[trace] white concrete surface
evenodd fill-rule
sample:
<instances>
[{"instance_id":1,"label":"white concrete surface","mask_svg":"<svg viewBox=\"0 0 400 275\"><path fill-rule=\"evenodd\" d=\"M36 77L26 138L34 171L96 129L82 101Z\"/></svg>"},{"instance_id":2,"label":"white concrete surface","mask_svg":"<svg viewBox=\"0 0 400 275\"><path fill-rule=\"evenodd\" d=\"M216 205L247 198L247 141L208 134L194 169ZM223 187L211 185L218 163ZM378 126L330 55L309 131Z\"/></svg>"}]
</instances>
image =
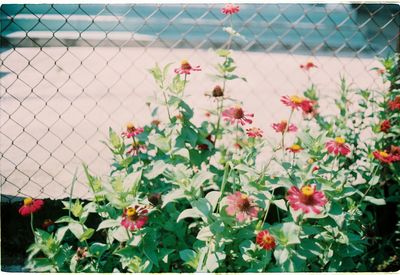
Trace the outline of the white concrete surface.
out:
<instances>
[{"instance_id":1,"label":"white concrete surface","mask_svg":"<svg viewBox=\"0 0 400 275\"><path fill-rule=\"evenodd\" d=\"M1 53L2 64L0 72L10 72L1 78L0 149L2 156L0 160L1 193L9 195L61 198L67 196L74 171L78 167L78 182L73 195L80 196L88 195L81 167L82 162L89 163L91 171L98 175L108 175L111 156L107 149L100 141L106 138L109 126L119 131L128 120L141 125L149 123L150 113L144 102L158 90L147 70L157 62L162 65L173 62L177 65L171 67L171 76L174 67L178 67L181 59L187 58L192 65L201 65L202 72L191 74L186 95L195 108L197 120L202 119L207 108L214 105L213 101L203 95L205 91L210 91L216 83L207 75L214 72L213 65L220 60L212 51L182 49L172 50L161 48L59 48L19 48ZM298 66L310 59L319 69L312 70L310 76L322 95L321 112L329 111L339 87L339 76L343 75L354 88L382 89L382 83L376 72L369 69L380 65L376 59L343 57L319 56L312 57L283 53L235 52L234 57L238 66L238 74L247 78L248 83L237 80L228 83L227 88L229 95L242 101L246 111L255 113L254 126L262 128L269 139L276 137L270 126L272 122L287 118L289 111L278 101L281 95L300 93L309 85L307 76Z\"/></svg>"}]
</instances>

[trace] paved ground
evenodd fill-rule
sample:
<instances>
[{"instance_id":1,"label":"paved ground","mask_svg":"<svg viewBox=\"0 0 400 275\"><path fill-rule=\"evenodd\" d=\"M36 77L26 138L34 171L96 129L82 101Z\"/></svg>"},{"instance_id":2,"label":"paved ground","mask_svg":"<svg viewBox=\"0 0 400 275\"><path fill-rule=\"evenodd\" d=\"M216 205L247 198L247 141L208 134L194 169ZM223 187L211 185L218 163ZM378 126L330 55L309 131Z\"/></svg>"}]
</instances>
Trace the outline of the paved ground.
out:
<instances>
[{"instance_id":1,"label":"paved ground","mask_svg":"<svg viewBox=\"0 0 400 275\"><path fill-rule=\"evenodd\" d=\"M99 175L106 175L109 170L110 154L100 141L104 140L109 126L121 131L125 122L131 120L140 125L149 122L150 113L144 102L157 91L147 71L157 60L161 65L173 61L178 66L181 59L188 58L193 65L200 65L204 71L191 75L187 91L188 99L195 106L197 121L204 118L204 111L215 104L202 94L216 85L207 75L214 72L213 65L218 59L212 51L172 50L161 48L52 48L18 48L0 53L3 61L1 82L0 149L2 156L0 163L2 194L60 198L66 195L74 171L78 166L80 179L82 175L80 165L82 161L90 163L90 169ZM298 66L310 59L306 56L270 53L235 52L234 56L239 67L238 72L248 79L247 83L236 80L228 84L227 88L230 95L242 101L246 110L255 113L255 126L264 129L268 138L276 137L270 128L271 122L288 117L288 110L279 103L279 96L302 92L308 84L308 77ZM321 92L323 100L321 111L330 112L332 101L337 95L339 75L345 76L353 87L379 89L382 84L375 71L369 71L379 63L373 58L357 58L317 56L311 58L319 68L312 71L310 76ZM81 196L87 194L87 188L79 183L74 194Z\"/></svg>"}]
</instances>

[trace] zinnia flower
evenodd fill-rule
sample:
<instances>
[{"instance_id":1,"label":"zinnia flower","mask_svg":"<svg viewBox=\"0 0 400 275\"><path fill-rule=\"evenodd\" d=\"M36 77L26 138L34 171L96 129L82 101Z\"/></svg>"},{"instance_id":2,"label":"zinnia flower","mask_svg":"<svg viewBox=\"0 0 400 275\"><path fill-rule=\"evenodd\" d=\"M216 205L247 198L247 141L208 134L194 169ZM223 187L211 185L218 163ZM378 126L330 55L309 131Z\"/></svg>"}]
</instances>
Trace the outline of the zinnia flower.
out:
<instances>
[{"instance_id":1,"label":"zinnia flower","mask_svg":"<svg viewBox=\"0 0 400 275\"><path fill-rule=\"evenodd\" d=\"M222 88L218 85L216 85L213 90L212 92L212 96L218 98L218 97L222 97L224 96L224 92Z\"/></svg>"},{"instance_id":2,"label":"zinnia flower","mask_svg":"<svg viewBox=\"0 0 400 275\"><path fill-rule=\"evenodd\" d=\"M140 152L145 153L147 149L147 148L144 144L140 144L140 143L136 141L137 142L133 142L131 146L131 149L127 151L127 154L132 154L133 156L137 156Z\"/></svg>"},{"instance_id":3,"label":"zinnia flower","mask_svg":"<svg viewBox=\"0 0 400 275\"><path fill-rule=\"evenodd\" d=\"M234 4L227 3L229 4L226 4L224 8L221 9L221 11L223 14L230 15L234 14L239 12L240 8L239 6L235 6Z\"/></svg>"},{"instance_id":4,"label":"zinnia flower","mask_svg":"<svg viewBox=\"0 0 400 275\"><path fill-rule=\"evenodd\" d=\"M350 150L349 145L348 145L343 137L337 137L333 140L331 140L327 142L325 146L329 153L334 153L332 154L338 155L340 154L345 156L350 153Z\"/></svg>"},{"instance_id":5,"label":"zinnia flower","mask_svg":"<svg viewBox=\"0 0 400 275\"><path fill-rule=\"evenodd\" d=\"M256 243L264 249L267 250L271 250L276 247L275 239L270 233L268 230L264 230L260 232L259 232L256 237Z\"/></svg>"},{"instance_id":6,"label":"zinnia flower","mask_svg":"<svg viewBox=\"0 0 400 275\"><path fill-rule=\"evenodd\" d=\"M78 247L75 255L76 260L80 260L86 258L87 256L87 247Z\"/></svg>"},{"instance_id":7,"label":"zinnia flower","mask_svg":"<svg viewBox=\"0 0 400 275\"><path fill-rule=\"evenodd\" d=\"M133 207L129 207L125 209L124 208L123 217L121 223L121 225L128 229L133 231L134 230L142 228L146 223L148 219L147 215L148 211L147 209L141 206L136 205Z\"/></svg>"},{"instance_id":8,"label":"zinnia flower","mask_svg":"<svg viewBox=\"0 0 400 275\"><path fill-rule=\"evenodd\" d=\"M301 146L297 144L293 144L293 145L285 149L293 153L297 153L303 150L303 148Z\"/></svg>"},{"instance_id":9,"label":"zinnia flower","mask_svg":"<svg viewBox=\"0 0 400 275\"><path fill-rule=\"evenodd\" d=\"M128 138L134 137L140 134L144 131L144 129L140 127L136 127L132 124L134 123L128 122L126 126L126 131L122 133L122 136Z\"/></svg>"},{"instance_id":10,"label":"zinnia flower","mask_svg":"<svg viewBox=\"0 0 400 275\"><path fill-rule=\"evenodd\" d=\"M400 97L399 95L395 97L395 99L388 102L388 107L389 105L390 110L394 111L395 110L400 110Z\"/></svg>"},{"instance_id":11,"label":"zinnia flower","mask_svg":"<svg viewBox=\"0 0 400 275\"><path fill-rule=\"evenodd\" d=\"M174 70L175 73L180 74L184 74L186 75L191 74L191 71L201 71L201 70L200 66L198 66L192 67L186 59L185 59L181 61L181 67Z\"/></svg>"},{"instance_id":12,"label":"zinnia flower","mask_svg":"<svg viewBox=\"0 0 400 275\"><path fill-rule=\"evenodd\" d=\"M161 193L152 193L152 194L148 196L148 200L153 206L157 206L162 204L162 200Z\"/></svg>"},{"instance_id":13,"label":"zinnia flower","mask_svg":"<svg viewBox=\"0 0 400 275\"><path fill-rule=\"evenodd\" d=\"M42 207L44 203L43 200L38 199L38 200L33 199L29 197L24 199L24 204L20 207L19 212L22 216L26 216L36 212Z\"/></svg>"},{"instance_id":14,"label":"zinnia flower","mask_svg":"<svg viewBox=\"0 0 400 275\"><path fill-rule=\"evenodd\" d=\"M241 192L236 192L236 193L229 195L227 198L228 207L226 209L226 213L231 216L235 216L237 220L237 221L242 222L248 219L255 218L257 218L259 209L253 202L253 201L248 195L240 193Z\"/></svg>"},{"instance_id":15,"label":"zinnia flower","mask_svg":"<svg viewBox=\"0 0 400 275\"><path fill-rule=\"evenodd\" d=\"M284 133L285 131L289 132L293 132L297 131L297 127L293 124L288 125L286 120L282 120L282 121L278 123L274 123L272 124L272 128L277 132Z\"/></svg>"},{"instance_id":16,"label":"zinnia flower","mask_svg":"<svg viewBox=\"0 0 400 275\"><path fill-rule=\"evenodd\" d=\"M315 214L321 213L321 208L327 203L327 199L322 191L317 191L315 184L308 185L302 186L300 190L295 186L293 186L289 189L287 198L291 207L296 211L300 209L305 213L309 213L311 209Z\"/></svg>"},{"instance_id":17,"label":"zinnia flower","mask_svg":"<svg viewBox=\"0 0 400 275\"><path fill-rule=\"evenodd\" d=\"M374 157L380 161L382 163L391 163L393 162L393 158L391 154L390 154L385 151L382 151L378 150L373 152Z\"/></svg>"},{"instance_id":18,"label":"zinnia flower","mask_svg":"<svg viewBox=\"0 0 400 275\"><path fill-rule=\"evenodd\" d=\"M309 62L300 65L300 68L306 71L308 71L312 68L318 68L313 62L309 61Z\"/></svg>"},{"instance_id":19,"label":"zinnia flower","mask_svg":"<svg viewBox=\"0 0 400 275\"><path fill-rule=\"evenodd\" d=\"M250 117L254 117L254 114L246 114L243 109L239 106L234 106L236 107L232 107L222 112L222 116L226 118L225 119L226 121L230 121L231 123L232 124L236 122L241 123L239 124L244 125L247 123L251 124L252 122L252 120L248 118Z\"/></svg>"},{"instance_id":20,"label":"zinnia flower","mask_svg":"<svg viewBox=\"0 0 400 275\"><path fill-rule=\"evenodd\" d=\"M263 135L263 131L259 128L254 127L252 128L246 129L247 135L250 137L254 138L258 137L262 137Z\"/></svg>"},{"instance_id":21,"label":"zinnia flower","mask_svg":"<svg viewBox=\"0 0 400 275\"><path fill-rule=\"evenodd\" d=\"M400 147L398 146L391 145L391 150L390 150L392 157L393 161L400 161Z\"/></svg>"},{"instance_id":22,"label":"zinnia flower","mask_svg":"<svg viewBox=\"0 0 400 275\"><path fill-rule=\"evenodd\" d=\"M388 133L391 127L391 124L389 120L384 120L380 125L380 130L381 132Z\"/></svg>"},{"instance_id":23,"label":"zinnia flower","mask_svg":"<svg viewBox=\"0 0 400 275\"><path fill-rule=\"evenodd\" d=\"M317 101L309 100L304 100L300 107L302 110L304 115L308 115L312 117L314 117L316 115L317 111L316 107L317 103Z\"/></svg>"}]
</instances>

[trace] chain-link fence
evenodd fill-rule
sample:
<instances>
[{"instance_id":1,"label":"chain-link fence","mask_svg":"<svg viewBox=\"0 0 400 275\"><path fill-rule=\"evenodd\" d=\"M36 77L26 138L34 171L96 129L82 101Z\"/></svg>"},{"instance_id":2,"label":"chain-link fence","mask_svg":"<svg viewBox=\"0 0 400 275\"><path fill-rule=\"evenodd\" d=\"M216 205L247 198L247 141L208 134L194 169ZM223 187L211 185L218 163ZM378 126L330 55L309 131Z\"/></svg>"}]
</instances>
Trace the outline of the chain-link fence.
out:
<instances>
[{"instance_id":1,"label":"chain-link fence","mask_svg":"<svg viewBox=\"0 0 400 275\"><path fill-rule=\"evenodd\" d=\"M0 163L2 195L19 196L62 198L67 196L75 169L85 162L97 175L107 175L109 168L111 155L100 141L106 139L109 126L121 131L125 122L132 120L139 124L149 123L150 112L146 104L147 98L157 91L147 70L156 63L165 64L187 58L191 63L202 66L203 72L191 76L189 87L190 100L196 107L196 115L201 118L210 103L203 94L214 86L213 81L207 77L207 73L212 73L217 57L210 49L222 47L229 36L222 28L229 25L229 18L220 13L221 5L80 5L76 4L60 5L9 5L0 7L1 31L1 66ZM309 83L309 76L326 98L335 97L340 75L345 76L350 83L359 88L382 89L383 85L377 73L370 69L380 65L376 58L395 53L399 40L400 8L396 5L313 4L243 4L239 14L233 17L233 27L245 37L234 39L233 47L240 74L247 77L248 83L235 82L227 91L244 102L244 107L256 113L258 126L269 134L271 122L281 118L279 95L301 93ZM83 197L89 194L80 169L78 173L79 181L73 195ZM308 74L299 69L299 65L310 59L319 67Z\"/></svg>"}]
</instances>

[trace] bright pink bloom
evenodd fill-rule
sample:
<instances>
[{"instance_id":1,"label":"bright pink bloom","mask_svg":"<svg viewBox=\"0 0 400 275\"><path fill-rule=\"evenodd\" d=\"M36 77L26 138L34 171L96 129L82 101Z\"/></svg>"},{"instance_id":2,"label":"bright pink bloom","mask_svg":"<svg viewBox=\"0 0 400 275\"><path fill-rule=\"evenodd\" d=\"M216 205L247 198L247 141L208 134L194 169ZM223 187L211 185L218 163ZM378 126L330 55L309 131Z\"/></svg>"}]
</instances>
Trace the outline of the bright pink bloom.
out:
<instances>
[{"instance_id":1,"label":"bright pink bloom","mask_svg":"<svg viewBox=\"0 0 400 275\"><path fill-rule=\"evenodd\" d=\"M342 137L337 137L333 140L331 140L327 142L325 146L329 153L332 153L336 155L340 155L338 154L345 156L350 153L350 148L348 144L346 142L345 144L345 139Z\"/></svg>"},{"instance_id":2,"label":"bright pink bloom","mask_svg":"<svg viewBox=\"0 0 400 275\"><path fill-rule=\"evenodd\" d=\"M247 123L251 124L252 122L252 120L248 118L250 117L254 117L254 114L246 114L243 109L239 106L235 106L223 111L222 114L223 117L225 117L225 120L230 122L232 124L236 122L241 123L239 124L244 125Z\"/></svg>"},{"instance_id":3,"label":"bright pink bloom","mask_svg":"<svg viewBox=\"0 0 400 275\"><path fill-rule=\"evenodd\" d=\"M124 208L123 217L121 223L121 225L128 229L133 231L134 230L142 228L146 223L148 219L147 215L148 211L147 209L141 206L136 205L133 207L129 207L125 209Z\"/></svg>"},{"instance_id":4,"label":"bright pink bloom","mask_svg":"<svg viewBox=\"0 0 400 275\"><path fill-rule=\"evenodd\" d=\"M316 115L317 111L316 107L317 103L317 101L309 100L304 100L301 105L300 107L302 110L304 115L311 115L309 116L314 117Z\"/></svg>"},{"instance_id":5,"label":"bright pink bloom","mask_svg":"<svg viewBox=\"0 0 400 275\"><path fill-rule=\"evenodd\" d=\"M296 110L300 108L304 111L302 112L308 112L311 106L312 107L313 106L313 102L302 97L296 96L298 95L295 95L291 96L285 96L281 97L281 102L287 106L291 107L292 109L296 109Z\"/></svg>"},{"instance_id":6,"label":"bright pink bloom","mask_svg":"<svg viewBox=\"0 0 400 275\"><path fill-rule=\"evenodd\" d=\"M308 71L312 68L318 68L314 63L309 61L309 62L300 65L300 68L306 71Z\"/></svg>"},{"instance_id":7,"label":"bright pink bloom","mask_svg":"<svg viewBox=\"0 0 400 275\"><path fill-rule=\"evenodd\" d=\"M378 150L373 152L374 157L380 161L382 163L392 163L393 161L393 156L385 151L380 151Z\"/></svg>"},{"instance_id":8,"label":"bright pink bloom","mask_svg":"<svg viewBox=\"0 0 400 275\"><path fill-rule=\"evenodd\" d=\"M174 70L175 73L180 74L184 74L186 75L191 74L191 71L201 71L201 70L200 66L198 66L192 67L187 60L182 60L181 63L181 67Z\"/></svg>"},{"instance_id":9,"label":"bright pink bloom","mask_svg":"<svg viewBox=\"0 0 400 275\"><path fill-rule=\"evenodd\" d=\"M302 186L300 190L295 186L293 186L289 189L287 198L291 207L296 211L300 209L305 213L309 213L311 209L315 214L321 213L321 208L327 203L327 199L322 191L317 191L315 184L308 185Z\"/></svg>"},{"instance_id":10,"label":"bright pink bloom","mask_svg":"<svg viewBox=\"0 0 400 275\"><path fill-rule=\"evenodd\" d=\"M384 120L380 125L380 130L381 132L388 133L391 127L391 124L389 120Z\"/></svg>"},{"instance_id":11,"label":"bright pink bloom","mask_svg":"<svg viewBox=\"0 0 400 275\"><path fill-rule=\"evenodd\" d=\"M22 216L26 216L36 212L42 207L44 203L43 200L38 199L38 200L33 199L29 197L24 199L24 204L20 207L19 212Z\"/></svg>"},{"instance_id":12,"label":"bright pink bloom","mask_svg":"<svg viewBox=\"0 0 400 275\"><path fill-rule=\"evenodd\" d=\"M259 232L256 237L256 243L264 249L267 250L271 250L276 247L275 239L270 233L268 230L264 230L260 232Z\"/></svg>"},{"instance_id":13,"label":"bright pink bloom","mask_svg":"<svg viewBox=\"0 0 400 275\"><path fill-rule=\"evenodd\" d=\"M297 153L303 150L303 148L301 146L297 144L293 144L293 145L285 149L293 153Z\"/></svg>"},{"instance_id":14,"label":"bright pink bloom","mask_svg":"<svg viewBox=\"0 0 400 275\"><path fill-rule=\"evenodd\" d=\"M254 127L252 128L246 129L247 135L250 137L256 138L257 137L262 137L263 135L263 131L259 128Z\"/></svg>"},{"instance_id":15,"label":"bright pink bloom","mask_svg":"<svg viewBox=\"0 0 400 275\"><path fill-rule=\"evenodd\" d=\"M226 213L231 216L235 216L238 221L241 222L245 221L245 220L253 218L257 218L259 210L259 209L256 204L253 203L253 199L252 199L248 196L239 192L229 195L227 198L228 207L226 209Z\"/></svg>"},{"instance_id":16,"label":"bright pink bloom","mask_svg":"<svg viewBox=\"0 0 400 275\"><path fill-rule=\"evenodd\" d=\"M285 131L289 132L293 132L297 131L297 127L293 124L288 125L286 120L282 120L282 121L278 123L274 123L272 124L272 128L277 132L284 133Z\"/></svg>"},{"instance_id":17,"label":"bright pink bloom","mask_svg":"<svg viewBox=\"0 0 400 275\"><path fill-rule=\"evenodd\" d=\"M225 5L225 7L221 9L221 13L228 15L231 15L239 12L240 8L239 6L235 6L234 4L231 4L229 3Z\"/></svg>"},{"instance_id":18,"label":"bright pink bloom","mask_svg":"<svg viewBox=\"0 0 400 275\"><path fill-rule=\"evenodd\" d=\"M388 107L389 105L390 110L394 111L395 110L400 110L400 97L399 95L395 97L395 99L388 102Z\"/></svg>"},{"instance_id":19,"label":"bright pink bloom","mask_svg":"<svg viewBox=\"0 0 400 275\"><path fill-rule=\"evenodd\" d=\"M126 126L126 131L122 133L122 136L128 138L134 137L140 134L144 131L144 129L140 127L135 127L130 121Z\"/></svg>"}]
</instances>

